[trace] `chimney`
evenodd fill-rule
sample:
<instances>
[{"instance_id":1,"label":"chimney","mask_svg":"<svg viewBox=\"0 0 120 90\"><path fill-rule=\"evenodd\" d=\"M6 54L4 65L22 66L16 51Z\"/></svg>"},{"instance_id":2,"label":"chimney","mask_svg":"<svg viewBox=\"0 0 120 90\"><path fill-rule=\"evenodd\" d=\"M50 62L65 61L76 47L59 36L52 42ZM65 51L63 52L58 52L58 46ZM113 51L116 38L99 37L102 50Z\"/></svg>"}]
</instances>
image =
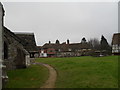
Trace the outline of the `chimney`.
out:
<instances>
[{"instance_id":1,"label":"chimney","mask_svg":"<svg viewBox=\"0 0 120 90\"><path fill-rule=\"evenodd\" d=\"M69 44L69 39L67 39L67 44Z\"/></svg>"},{"instance_id":2,"label":"chimney","mask_svg":"<svg viewBox=\"0 0 120 90\"><path fill-rule=\"evenodd\" d=\"M49 44L51 44L51 41L49 41Z\"/></svg>"}]
</instances>

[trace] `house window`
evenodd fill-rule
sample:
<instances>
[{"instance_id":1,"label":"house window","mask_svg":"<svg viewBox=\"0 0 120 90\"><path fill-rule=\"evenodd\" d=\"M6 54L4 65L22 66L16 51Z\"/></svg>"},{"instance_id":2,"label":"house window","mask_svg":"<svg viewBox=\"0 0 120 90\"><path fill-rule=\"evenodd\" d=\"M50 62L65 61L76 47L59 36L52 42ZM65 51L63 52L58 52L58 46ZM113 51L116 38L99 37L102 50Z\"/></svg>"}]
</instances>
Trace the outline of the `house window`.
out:
<instances>
[{"instance_id":1,"label":"house window","mask_svg":"<svg viewBox=\"0 0 120 90\"><path fill-rule=\"evenodd\" d=\"M42 53L44 53L43 49L41 52Z\"/></svg>"},{"instance_id":2,"label":"house window","mask_svg":"<svg viewBox=\"0 0 120 90\"><path fill-rule=\"evenodd\" d=\"M115 45L113 45L112 48L115 49Z\"/></svg>"},{"instance_id":3,"label":"house window","mask_svg":"<svg viewBox=\"0 0 120 90\"><path fill-rule=\"evenodd\" d=\"M90 51L92 49L87 49Z\"/></svg>"},{"instance_id":4,"label":"house window","mask_svg":"<svg viewBox=\"0 0 120 90\"><path fill-rule=\"evenodd\" d=\"M120 45L118 45L118 50L120 50Z\"/></svg>"},{"instance_id":5,"label":"house window","mask_svg":"<svg viewBox=\"0 0 120 90\"><path fill-rule=\"evenodd\" d=\"M70 47L68 50L69 51L71 51Z\"/></svg>"},{"instance_id":6,"label":"house window","mask_svg":"<svg viewBox=\"0 0 120 90\"><path fill-rule=\"evenodd\" d=\"M53 50L50 50L50 52L53 52Z\"/></svg>"},{"instance_id":7,"label":"house window","mask_svg":"<svg viewBox=\"0 0 120 90\"><path fill-rule=\"evenodd\" d=\"M62 50L59 49L58 51L60 52Z\"/></svg>"},{"instance_id":8,"label":"house window","mask_svg":"<svg viewBox=\"0 0 120 90\"><path fill-rule=\"evenodd\" d=\"M81 50L86 51L88 49L83 49Z\"/></svg>"},{"instance_id":9,"label":"house window","mask_svg":"<svg viewBox=\"0 0 120 90\"><path fill-rule=\"evenodd\" d=\"M120 46L116 44L117 45L113 45L112 48L113 50L117 50L120 49Z\"/></svg>"},{"instance_id":10,"label":"house window","mask_svg":"<svg viewBox=\"0 0 120 90\"><path fill-rule=\"evenodd\" d=\"M115 50L116 53L118 53L118 50Z\"/></svg>"},{"instance_id":11,"label":"house window","mask_svg":"<svg viewBox=\"0 0 120 90\"><path fill-rule=\"evenodd\" d=\"M118 46L116 46L116 49L118 49Z\"/></svg>"}]
</instances>

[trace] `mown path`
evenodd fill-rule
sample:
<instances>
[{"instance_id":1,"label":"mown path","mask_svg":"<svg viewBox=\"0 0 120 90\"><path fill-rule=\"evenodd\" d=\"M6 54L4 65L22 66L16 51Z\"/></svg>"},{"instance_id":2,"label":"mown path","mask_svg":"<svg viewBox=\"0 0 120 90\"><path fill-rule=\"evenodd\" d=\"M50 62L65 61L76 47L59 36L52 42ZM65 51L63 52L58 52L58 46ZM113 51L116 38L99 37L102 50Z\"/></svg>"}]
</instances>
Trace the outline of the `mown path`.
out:
<instances>
[{"instance_id":1,"label":"mown path","mask_svg":"<svg viewBox=\"0 0 120 90\"><path fill-rule=\"evenodd\" d=\"M47 64L36 62L37 63L32 63L35 64L42 65L46 67L47 69L48 67L49 72L49 76L47 81L46 81L42 87L39 88L55 88L55 84L57 76L57 73L55 69L51 66Z\"/></svg>"}]
</instances>

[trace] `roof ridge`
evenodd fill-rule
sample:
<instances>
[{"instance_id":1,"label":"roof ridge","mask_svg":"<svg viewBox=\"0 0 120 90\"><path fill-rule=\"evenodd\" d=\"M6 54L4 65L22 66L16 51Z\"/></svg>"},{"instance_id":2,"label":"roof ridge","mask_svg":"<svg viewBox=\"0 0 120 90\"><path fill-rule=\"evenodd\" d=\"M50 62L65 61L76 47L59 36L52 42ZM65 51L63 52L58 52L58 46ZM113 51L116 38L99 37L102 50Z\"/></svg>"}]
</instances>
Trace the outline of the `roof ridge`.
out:
<instances>
[{"instance_id":1,"label":"roof ridge","mask_svg":"<svg viewBox=\"0 0 120 90\"><path fill-rule=\"evenodd\" d=\"M16 34L22 34L26 35L26 34L30 35L34 35L34 32L13 32Z\"/></svg>"}]
</instances>

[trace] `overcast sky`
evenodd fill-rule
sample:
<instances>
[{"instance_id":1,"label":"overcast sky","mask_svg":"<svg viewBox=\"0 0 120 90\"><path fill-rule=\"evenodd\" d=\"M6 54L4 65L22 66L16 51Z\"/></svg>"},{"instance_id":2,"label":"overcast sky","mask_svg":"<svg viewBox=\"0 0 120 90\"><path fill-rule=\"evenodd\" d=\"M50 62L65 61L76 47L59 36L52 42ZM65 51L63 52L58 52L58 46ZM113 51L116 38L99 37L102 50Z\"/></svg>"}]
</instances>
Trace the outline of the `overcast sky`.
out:
<instances>
[{"instance_id":1,"label":"overcast sky","mask_svg":"<svg viewBox=\"0 0 120 90\"><path fill-rule=\"evenodd\" d=\"M70 43L79 43L84 36L88 41L91 38L98 38L100 41L101 35L104 35L110 44L111 43L112 37L113 34L118 32L118 11L117 2L35 2L37 3L30 2L24 3L26 2L4 2L3 5L4 5L5 13L5 23L4 23L7 28L14 32L34 32L36 40L37 45L42 45L50 40L51 42L55 42L56 38L57 39L61 42L59 43L65 42L68 38L70 41Z\"/></svg>"}]
</instances>

